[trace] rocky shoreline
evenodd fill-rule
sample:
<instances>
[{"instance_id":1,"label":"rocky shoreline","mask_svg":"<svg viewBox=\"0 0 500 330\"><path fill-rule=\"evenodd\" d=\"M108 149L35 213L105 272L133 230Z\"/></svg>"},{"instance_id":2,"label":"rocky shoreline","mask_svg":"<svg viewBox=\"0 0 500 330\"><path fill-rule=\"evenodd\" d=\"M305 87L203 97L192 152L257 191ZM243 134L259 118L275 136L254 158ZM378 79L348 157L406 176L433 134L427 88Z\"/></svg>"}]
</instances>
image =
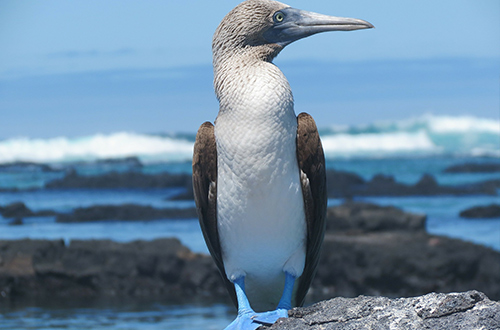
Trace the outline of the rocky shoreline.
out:
<instances>
[{"instance_id":1,"label":"rocky shoreline","mask_svg":"<svg viewBox=\"0 0 500 330\"><path fill-rule=\"evenodd\" d=\"M364 203L348 203L328 210L327 232L318 271L307 299L311 302L338 296L355 297L361 294L392 297L404 297L421 295L431 292L447 292L473 290L480 290L493 300L500 300L500 253L488 248L459 240L429 234L425 232L425 216L405 213L395 208L378 206ZM151 241L136 241L128 243L120 243L107 240L74 240L67 244L60 240L30 240L0 241L0 303L47 297L54 299L71 299L105 297L135 297L161 298L176 301L185 301L191 299L202 299L228 302L227 294L215 266L209 256L192 252L177 240L165 238Z\"/></svg>"},{"instance_id":2,"label":"rocky shoreline","mask_svg":"<svg viewBox=\"0 0 500 330\"><path fill-rule=\"evenodd\" d=\"M500 172L500 163L495 162L493 163L466 163L453 165L446 168L443 172L446 173L491 173Z\"/></svg>"},{"instance_id":3,"label":"rocky shoreline","mask_svg":"<svg viewBox=\"0 0 500 330\"><path fill-rule=\"evenodd\" d=\"M500 329L500 302L491 301L483 293L476 291L458 293L440 294L433 293L418 297L390 299L385 297L374 297L360 296L356 298L337 298L321 302L305 308L295 308L289 311L289 318L281 318L271 327L263 326L258 329L280 330L326 330L330 329L340 330L389 329L412 330L437 329L448 330L491 329Z\"/></svg>"},{"instance_id":4,"label":"rocky shoreline","mask_svg":"<svg viewBox=\"0 0 500 330\"><path fill-rule=\"evenodd\" d=\"M197 218L196 207L176 208L155 208L151 206L127 203L118 205L95 205L87 207L76 208L69 213L59 213L53 210L43 210L35 212L30 209L22 202L15 202L4 206L0 206L0 215L6 219L13 219L9 224L22 224L22 218L43 217L56 217L56 222L63 223L71 223L101 221L142 221L166 219L190 219Z\"/></svg>"},{"instance_id":5,"label":"rocky shoreline","mask_svg":"<svg viewBox=\"0 0 500 330\"><path fill-rule=\"evenodd\" d=\"M132 204L124 204L120 205L97 205L89 207L74 209L72 213L57 214L56 222L65 223L103 221L105 220L110 221L135 221L139 220L143 221L147 220L168 219L190 219L197 218L197 213L195 207L187 208L170 208L160 209L149 206Z\"/></svg>"},{"instance_id":6,"label":"rocky shoreline","mask_svg":"<svg viewBox=\"0 0 500 330\"><path fill-rule=\"evenodd\" d=\"M500 218L500 204L492 204L484 206L477 206L469 208L460 212L459 216L463 218L474 219L483 219Z\"/></svg>"},{"instance_id":7,"label":"rocky shoreline","mask_svg":"<svg viewBox=\"0 0 500 330\"><path fill-rule=\"evenodd\" d=\"M419 181L413 185L397 182L393 176L378 174L368 181L356 174L344 171L327 170L327 189L329 198L349 198L357 196L413 196L466 195L497 195L497 190L500 186L500 180L493 179L481 182L454 186L446 185L440 185L432 175L424 174ZM177 199L193 200L191 175L162 173L158 174L144 174L140 172L110 172L105 174L92 176L84 176L72 170L62 178L53 180L44 185L44 189L109 189L130 188L134 189L141 188L165 188L180 187L186 190L178 196L172 198Z\"/></svg>"}]
</instances>

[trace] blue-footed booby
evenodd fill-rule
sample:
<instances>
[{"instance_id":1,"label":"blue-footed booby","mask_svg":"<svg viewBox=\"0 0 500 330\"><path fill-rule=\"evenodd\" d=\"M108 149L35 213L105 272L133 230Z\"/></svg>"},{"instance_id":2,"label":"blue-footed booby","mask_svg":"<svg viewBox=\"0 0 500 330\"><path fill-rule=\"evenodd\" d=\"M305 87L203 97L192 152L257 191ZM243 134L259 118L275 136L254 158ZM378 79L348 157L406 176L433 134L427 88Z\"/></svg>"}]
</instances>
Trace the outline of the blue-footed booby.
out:
<instances>
[{"instance_id":1,"label":"blue-footed booby","mask_svg":"<svg viewBox=\"0 0 500 330\"><path fill-rule=\"evenodd\" d=\"M344 31L371 28L371 24L363 20L330 16L299 10L272 0L249 0L240 4L227 14L216 30L212 42L215 91L220 107L215 123L205 122L198 131L194 148L193 167L193 186L200 223L208 248L238 309L238 317L226 329L254 329L263 323L273 324L279 317L287 317L289 308L302 305L315 271L324 234L327 199L326 194L325 161L319 136L314 120L306 112L295 116L293 97L288 81L272 61L285 46L299 39L324 31Z\"/></svg>"}]
</instances>

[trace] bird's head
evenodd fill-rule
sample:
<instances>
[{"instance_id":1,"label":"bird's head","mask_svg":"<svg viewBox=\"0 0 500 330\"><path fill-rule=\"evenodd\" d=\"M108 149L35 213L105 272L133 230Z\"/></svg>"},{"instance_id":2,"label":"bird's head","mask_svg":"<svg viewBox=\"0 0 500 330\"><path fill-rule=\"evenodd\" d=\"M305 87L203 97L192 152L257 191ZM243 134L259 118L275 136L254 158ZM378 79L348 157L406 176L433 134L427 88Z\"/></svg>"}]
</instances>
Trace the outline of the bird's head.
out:
<instances>
[{"instance_id":1,"label":"bird's head","mask_svg":"<svg viewBox=\"0 0 500 330\"><path fill-rule=\"evenodd\" d=\"M332 31L347 31L370 28L374 26L366 21L358 19L329 16L296 9L279 2L270 0L248 0L241 3L225 16L215 32L212 45L214 60L219 56L245 53L250 51L255 53L262 59L270 61L287 45L295 41L321 32Z\"/></svg>"}]
</instances>

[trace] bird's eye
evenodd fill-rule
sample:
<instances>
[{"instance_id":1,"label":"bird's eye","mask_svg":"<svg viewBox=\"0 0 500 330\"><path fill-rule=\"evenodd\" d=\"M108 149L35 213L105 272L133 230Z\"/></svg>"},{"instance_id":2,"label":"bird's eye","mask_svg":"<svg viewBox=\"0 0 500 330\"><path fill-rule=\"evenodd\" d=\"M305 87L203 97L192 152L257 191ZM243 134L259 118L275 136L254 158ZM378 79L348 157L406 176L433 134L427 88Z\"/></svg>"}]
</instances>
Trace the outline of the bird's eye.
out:
<instances>
[{"instance_id":1,"label":"bird's eye","mask_svg":"<svg viewBox=\"0 0 500 330\"><path fill-rule=\"evenodd\" d=\"M280 13L279 11L274 14L274 21L278 23L283 21L285 17L285 16L281 11Z\"/></svg>"}]
</instances>

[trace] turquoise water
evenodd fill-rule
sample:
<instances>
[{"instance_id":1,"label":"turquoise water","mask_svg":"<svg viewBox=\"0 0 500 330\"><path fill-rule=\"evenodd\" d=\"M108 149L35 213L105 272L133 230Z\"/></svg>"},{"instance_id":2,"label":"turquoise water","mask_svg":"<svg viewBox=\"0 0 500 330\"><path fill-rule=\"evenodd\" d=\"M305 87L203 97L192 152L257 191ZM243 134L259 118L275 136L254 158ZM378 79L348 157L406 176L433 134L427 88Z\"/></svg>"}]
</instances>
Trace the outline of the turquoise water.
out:
<instances>
[{"instance_id":1,"label":"turquoise water","mask_svg":"<svg viewBox=\"0 0 500 330\"><path fill-rule=\"evenodd\" d=\"M135 305L109 307L103 306L99 308L92 307L58 308L25 307L15 308L0 308L0 329L11 330L33 330L58 329L81 330L151 330L168 329L191 330L211 329L216 330L223 329L235 316L232 309L228 306L219 304L210 306L145 304L141 306Z\"/></svg>"}]
</instances>

